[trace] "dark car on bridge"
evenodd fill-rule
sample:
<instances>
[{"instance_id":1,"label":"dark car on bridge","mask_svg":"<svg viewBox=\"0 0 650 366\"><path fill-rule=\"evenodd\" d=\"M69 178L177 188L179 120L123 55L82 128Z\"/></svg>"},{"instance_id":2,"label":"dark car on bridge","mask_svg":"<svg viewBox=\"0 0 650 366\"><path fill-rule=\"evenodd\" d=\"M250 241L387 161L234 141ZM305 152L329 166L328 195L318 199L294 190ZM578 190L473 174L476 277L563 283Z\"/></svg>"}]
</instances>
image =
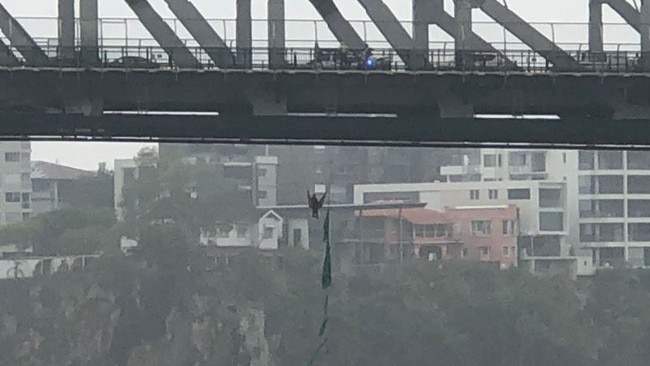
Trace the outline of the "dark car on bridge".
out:
<instances>
[{"instance_id":1,"label":"dark car on bridge","mask_svg":"<svg viewBox=\"0 0 650 366\"><path fill-rule=\"evenodd\" d=\"M109 67L121 68L138 69L157 69L162 67L162 65L156 61L148 59L143 57L133 56L124 56L109 62L107 65Z\"/></svg>"}]
</instances>

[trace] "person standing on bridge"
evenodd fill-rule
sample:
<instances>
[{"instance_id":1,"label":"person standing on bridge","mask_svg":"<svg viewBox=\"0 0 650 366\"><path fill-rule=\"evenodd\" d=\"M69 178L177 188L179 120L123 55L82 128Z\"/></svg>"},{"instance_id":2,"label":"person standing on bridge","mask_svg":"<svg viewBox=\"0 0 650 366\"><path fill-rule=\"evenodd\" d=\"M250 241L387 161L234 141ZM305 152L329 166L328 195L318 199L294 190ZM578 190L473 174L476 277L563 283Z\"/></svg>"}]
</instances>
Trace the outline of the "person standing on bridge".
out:
<instances>
[{"instance_id":1,"label":"person standing on bridge","mask_svg":"<svg viewBox=\"0 0 650 366\"><path fill-rule=\"evenodd\" d=\"M348 61L348 57L349 49L346 43L345 42L341 42L339 48L340 67L343 68L347 68Z\"/></svg>"},{"instance_id":2,"label":"person standing on bridge","mask_svg":"<svg viewBox=\"0 0 650 366\"><path fill-rule=\"evenodd\" d=\"M320 199L319 199L315 193L311 195L310 194L309 190L308 189L307 194L309 207L312 211L312 217L318 219L319 217L319 210L323 207L325 199L327 195L326 191Z\"/></svg>"}]
</instances>

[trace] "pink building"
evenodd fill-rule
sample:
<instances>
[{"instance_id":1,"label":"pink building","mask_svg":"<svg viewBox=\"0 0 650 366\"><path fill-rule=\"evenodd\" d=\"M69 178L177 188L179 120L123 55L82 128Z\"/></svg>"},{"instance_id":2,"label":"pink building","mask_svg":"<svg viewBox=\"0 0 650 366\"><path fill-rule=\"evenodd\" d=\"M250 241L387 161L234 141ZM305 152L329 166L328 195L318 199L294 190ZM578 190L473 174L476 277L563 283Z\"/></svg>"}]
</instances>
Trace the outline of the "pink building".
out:
<instances>
[{"instance_id":1,"label":"pink building","mask_svg":"<svg viewBox=\"0 0 650 366\"><path fill-rule=\"evenodd\" d=\"M463 243L462 258L475 261L498 262L501 268L506 268L517 265L517 257L518 217L516 205L507 206L467 207L446 208L445 215L457 228L460 234L460 239Z\"/></svg>"},{"instance_id":2,"label":"pink building","mask_svg":"<svg viewBox=\"0 0 650 366\"><path fill-rule=\"evenodd\" d=\"M499 263L500 268L507 268L517 264L517 207L512 206L468 207L446 208L445 213L421 208L357 211L357 228L358 238L354 239L355 249L355 262L361 264L381 263L385 260L395 260L411 256L433 260L446 260L459 259Z\"/></svg>"}]
</instances>

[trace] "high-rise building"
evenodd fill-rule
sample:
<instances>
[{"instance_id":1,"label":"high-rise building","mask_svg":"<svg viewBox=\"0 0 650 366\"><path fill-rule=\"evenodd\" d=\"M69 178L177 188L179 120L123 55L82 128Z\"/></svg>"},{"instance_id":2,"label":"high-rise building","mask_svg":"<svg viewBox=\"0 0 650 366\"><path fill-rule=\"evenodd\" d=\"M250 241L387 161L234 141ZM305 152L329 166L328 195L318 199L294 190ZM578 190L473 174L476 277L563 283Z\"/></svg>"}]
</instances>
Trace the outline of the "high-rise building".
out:
<instances>
[{"instance_id":1,"label":"high-rise building","mask_svg":"<svg viewBox=\"0 0 650 366\"><path fill-rule=\"evenodd\" d=\"M588 248L592 250L594 265L599 266L609 266L625 264L634 267L650 267L650 153L639 151L580 151L576 172L579 177L579 195L576 204L579 208L579 242L581 247Z\"/></svg>"},{"instance_id":2,"label":"high-rise building","mask_svg":"<svg viewBox=\"0 0 650 366\"><path fill-rule=\"evenodd\" d=\"M31 169L31 143L27 141L0 142L0 175L2 200L0 206L0 225L6 225L22 221L32 216L31 198L32 192Z\"/></svg>"}]
</instances>

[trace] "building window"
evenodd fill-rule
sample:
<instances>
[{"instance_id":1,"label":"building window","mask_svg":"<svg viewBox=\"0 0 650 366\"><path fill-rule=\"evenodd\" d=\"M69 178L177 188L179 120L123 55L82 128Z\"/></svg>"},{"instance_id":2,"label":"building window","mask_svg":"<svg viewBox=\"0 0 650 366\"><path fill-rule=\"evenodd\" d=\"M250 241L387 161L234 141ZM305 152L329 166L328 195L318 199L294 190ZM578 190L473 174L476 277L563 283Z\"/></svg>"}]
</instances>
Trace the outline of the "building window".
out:
<instances>
[{"instance_id":1,"label":"building window","mask_svg":"<svg viewBox=\"0 0 650 366\"><path fill-rule=\"evenodd\" d=\"M580 151L579 154L579 170L594 170L595 168L595 152L591 151Z\"/></svg>"},{"instance_id":2,"label":"building window","mask_svg":"<svg viewBox=\"0 0 650 366\"><path fill-rule=\"evenodd\" d=\"M247 237L248 229L247 227L242 225L237 227L237 237L240 238L245 238Z\"/></svg>"},{"instance_id":3,"label":"building window","mask_svg":"<svg viewBox=\"0 0 650 366\"><path fill-rule=\"evenodd\" d=\"M257 198L260 199L266 199L268 196L268 192L266 191L257 191Z\"/></svg>"},{"instance_id":4,"label":"building window","mask_svg":"<svg viewBox=\"0 0 650 366\"><path fill-rule=\"evenodd\" d=\"M263 238L264 239L269 239L273 238L274 230L274 228L272 227L264 227Z\"/></svg>"},{"instance_id":5,"label":"building window","mask_svg":"<svg viewBox=\"0 0 650 366\"><path fill-rule=\"evenodd\" d=\"M302 246L302 230L300 229L293 229L293 245L294 247L298 247Z\"/></svg>"},{"instance_id":6,"label":"building window","mask_svg":"<svg viewBox=\"0 0 650 366\"><path fill-rule=\"evenodd\" d=\"M484 167L496 167L497 165L497 159L496 155L492 154L488 155L484 155Z\"/></svg>"},{"instance_id":7,"label":"building window","mask_svg":"<svg viewBox=\"0 0 650 366\"><path fill-rule=\"evenodd\" d=\"M646 151L627 151L627 168L633 170L650 170L650 154Z\"/></svg>"},{"instance_id":8,"label":"building window","mask_svg":"<svg viewBox=\"0 0 650 366\"><path fill-rule=\"evenodd\" d=\"M6 222L7 224L11 224L16 223L21 221L22 217L21 213L9 212L5 214Z\"/></svg>"},{"instance_id":9,"label":"building window","mask_svg":"<svg viewBox=\"0 0 650 366\"><path fill-rule=\"evenodd\" d=\"M509 189L508 192L508 199L511 200L525 200L530 199L531 195L530 189Z\"/></svg>"},{"instance_id":10,"label":"building window","mask_svg":"<svg viewBox=\"0 0 650 366\"><path fill-rule=\"evenodd\" d=\"M503 249L503 256L505 257L509 257L510 255L509 251L509 247L507 246L503 246L502 251Z\"/></svg>"},{"instance_id":11,"label":"building window","mask_svg":"<svg viewBox=\"0 0 650 366\"><path fill-rule=\"evenodd\" d=\"M510 236L514 235L514 232L515 222L510 220L503 220L502 223L502 234L505 236Z\"/></svg>"},{"instance_id":12,"label":"building window","mask_svg":"<svg viewBox=\"0 0 650 366\"><path fill-rule=\"evenodd\" d=\"M472 235L477 236L486 236L491 234L491 221L472 221Z\"/></svg>"},{"instance_id":13,"label":"building window","mask_svg":"<svg viewBox=\"0 0 650 366\"><path fill-rule=\"evenodd\" d=\"M623 168L623 155L622 151L598 151L598 170L619 170Z\"/></svg>"},{"instance_id":14,"label":"building window","mask_svg":"<svg viewBox=\"0 0 650 366\"><path fill-rule=\"evenodd\" d=\"M628 193L633 194L650 194L650 176L628 176ZM622 192L622 186L621 188L621 194ZM620 183L623 184L622 180Z\"/></svg>"},{"instance_id":15,"label":"building window","mask_svg":"<svg viewBox=\"0 0 650 366\"><path fill-rule=\"evenodd\" d=\"M543 212L539 214L540 218L540 230L550 232L562 232L564 229L564 224L563 213L559 212Z\"/></svg>"},{"instance_id":16,"label":"building window","mask_svg":"<svg viewBox=\"0 0 650 366\"><path fill-rule=\"evenodd\" d=\"M30 207L31 200L30 199L30 193L22 193L21 198L22 204L22 208L25 209L29 209Z\"/></svg>"},{"instance_id":17,"label":"building window","mask_svg":"<svg viewBox=\"0 0 650 366\"><path fill-rule=\"evenodd\" d=\"M502 157L502 156L503 155L499 154L497 156L498 161L497 163L498 167L502 167L503 164L502 159L503 161Z\"/></svg>"},{"instance_id":18,"label":"building window","mask_svg":"<svg viewBox=\"0 0 650 366\"><path fill-rule=\"evenodd\" d=\"M20 160L20 153L18 152L6 152L5 155L5 162L19 162Z\"/></svg>"},{"instance_id":19,"label":"building window","mask_svg":"<svg viewBox=\"0 0 650 366\"><path fill-rule=\"evenodd\" d=\"M490 248L485 246L481 246L480 248L479 246L480 256L480 260L489 260L490 254Z\"/></svg>"},{"instance_id":20,"label":"building window","mask_svg":"<svg viewBox=\"0 0 650 366\"><path fill-rule=\"evenodd\" d=\"M473 200L479 200L480 198L480 191L478 190L470 190L470 199Z\"/></svg>"},{"instance_id":21,"label":"building window","mask_svg":"<svg viewBox=\"0 0 650 366\"><path fill-rule=\"evenodd\" d=\"M618 176L610 175L606 176L602 175L600 176L596 176L597 193L606 194L622 194L624 190L624 181L622 176Z\"/></svg>"},{"instance_id":22,"label":"building window","mask_svg":"<svg viewBox=\"0 0 650 366\"><path fill-rule=\"evenodd\" d=\"M466 258L469 257L469 248L462 248L462 258Z\"/></svg>"},{"instance_id":23,"label":"building window","mask_svg":"<svg viewBox=\"0 0 650 366\"><path fill-rule=\"evenodd\" d=\"M567 162L567 153L563 153L563 163L566 164Z\"/></svg>"},{"instance_id":24,"label":"building window","mask_svg":"<svg viewBox=\"0 0 650 366\"><path fill-rule=\"evenodd\" d=\"M527 164L527 157L526 153L520 152L511 152L509 155L509 162L510 166L519 166L517 167L526 166Z\"/></svg>"},{"instance_id":25,"label":"building window","mask_svg":"<svg viewBox=\"0 0 650 366\"><path fill-rule=\"evenodd\" d=\"M12 203L16 203L20 202L20 193L18 192L9 192L5 193L5 202Z\"/></svg>"},{"instance_id":26,"label":"building window","mask_svg":"<svg viewBox=\"0 0 650 366\"><path fill-rule=\"evenodd\" d=\"M498 199L498 190L494 189L490 189L492 190L489 190L489 199L494 200Z\"/></svg>"}]
</instances>

